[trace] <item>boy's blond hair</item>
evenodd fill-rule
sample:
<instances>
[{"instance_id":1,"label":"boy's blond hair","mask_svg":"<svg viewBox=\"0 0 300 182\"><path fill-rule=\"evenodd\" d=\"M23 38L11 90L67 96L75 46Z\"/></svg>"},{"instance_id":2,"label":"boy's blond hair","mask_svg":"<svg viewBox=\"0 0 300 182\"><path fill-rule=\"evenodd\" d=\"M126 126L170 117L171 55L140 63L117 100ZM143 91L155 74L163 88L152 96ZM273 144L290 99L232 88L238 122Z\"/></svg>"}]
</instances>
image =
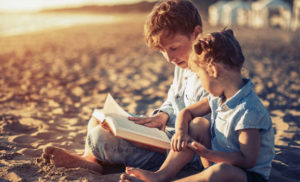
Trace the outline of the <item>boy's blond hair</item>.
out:
<instances>
[{"instance_id":1,"label":"boy's blond hair","mask_svg":"<svg viewBox=\"0 0 300 182\"><path fill-rule=\"evenodd\" d=\"M153 9L147 18L144 28L144 31L147 45L151 48L160 49L160 36L167 34L167 36L171 36L176 33L180 33L189 37L193 33L196 26L198 25L202 27L202 23L201 18L196 7L192 3L191 1L185 0L166 0L159 3L155 5Z\"/></svg>"},{"instance_id":2,"label":"boy's blond hair","mask_svg":"<svg viewBox=\"0 0 300 182\"><path fill-rule=\"evenodd\" d=\"M196 55L201 56L201 59L190 60L190 66L198 66L202 67L210 63L220 63L233 69L237 71L241 71L244 61L244 57L239 43L234 36L232 29L225 29L220 32L214 32L198 39L197 38L193 46L193 50Z\"/></svg>"}]
</instances>

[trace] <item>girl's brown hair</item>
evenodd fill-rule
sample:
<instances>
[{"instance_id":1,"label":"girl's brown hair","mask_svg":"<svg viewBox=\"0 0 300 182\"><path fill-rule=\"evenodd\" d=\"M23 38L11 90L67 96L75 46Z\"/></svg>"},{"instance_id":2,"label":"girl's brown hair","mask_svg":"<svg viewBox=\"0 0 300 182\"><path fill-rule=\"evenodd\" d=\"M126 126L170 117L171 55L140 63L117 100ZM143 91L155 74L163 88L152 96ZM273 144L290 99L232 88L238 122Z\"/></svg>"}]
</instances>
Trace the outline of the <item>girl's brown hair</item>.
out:
<instances>
[{"instance_id":1,"label":"girl's brown hair","mask_svg":"<svg viewBox=\"0 0 300 182\"><path fill-rule=\"evenodd\" d=\"M221 63L229 67L238 71L240 71L243 65L244 61L244 57L239 43L234 36L233 31L230 29L224 29L223 31L219 32L214 32L205 36L202 38L196 40L194 45L193 48L194 52L198 55L202 55L203 53L202 59L193 60L195 64L199 65L205 63Z\"/></svg>"}]
</instances>

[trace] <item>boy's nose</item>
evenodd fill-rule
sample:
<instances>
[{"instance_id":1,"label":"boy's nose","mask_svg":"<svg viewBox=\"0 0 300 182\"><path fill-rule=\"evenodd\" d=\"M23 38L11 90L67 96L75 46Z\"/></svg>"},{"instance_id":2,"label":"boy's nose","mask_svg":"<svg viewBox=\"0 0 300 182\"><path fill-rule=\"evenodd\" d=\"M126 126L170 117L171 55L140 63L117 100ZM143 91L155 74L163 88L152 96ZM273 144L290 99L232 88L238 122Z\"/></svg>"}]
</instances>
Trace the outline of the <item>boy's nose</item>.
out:
<instances>
[{"instance_id":1,"label":"boy's nose","mask_svg":"<svg viewBox=\"0 0 300 182\"><path fill-rule=\"evenodd\" d=\"M161 52L165 59L169 62L173 61L171 60L173 59L169 56L171 55L166 52Z\"/></svg>"}]
</instances>

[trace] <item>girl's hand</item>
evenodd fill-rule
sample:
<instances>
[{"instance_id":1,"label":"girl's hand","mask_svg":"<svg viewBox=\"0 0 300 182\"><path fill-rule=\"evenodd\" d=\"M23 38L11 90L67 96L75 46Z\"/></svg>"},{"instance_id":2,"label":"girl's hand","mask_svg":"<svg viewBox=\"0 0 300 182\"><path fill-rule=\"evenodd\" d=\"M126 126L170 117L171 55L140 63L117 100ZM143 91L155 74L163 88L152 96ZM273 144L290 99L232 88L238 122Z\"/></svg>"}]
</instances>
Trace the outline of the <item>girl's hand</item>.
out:
<instances>
[{"instance_id":1,"label":"girl's hand","mask_svg":"<svg viewBox=\"0 0 300 182\"><path fill-rule=\"evenodd\" d=\"M190 138L186 132L182 131L176 131L176 132L173 136L171 142L171 147L173 151L178 152L179 152L186 149L189 139Z\"/></svg>"},{"instance_id":2,"label":"girl's hand","mask_svg":"<svg viewBox=\"0 0 300 182\"><path fill-rule=\"evenodd\" d=\"M203 145L195 141L193 141L189 143L188 144L187 146L192 150L198 154L200 156L202 156L204 152L205 153L207 150L207 148Z\"/></svg>"}]
</instances>

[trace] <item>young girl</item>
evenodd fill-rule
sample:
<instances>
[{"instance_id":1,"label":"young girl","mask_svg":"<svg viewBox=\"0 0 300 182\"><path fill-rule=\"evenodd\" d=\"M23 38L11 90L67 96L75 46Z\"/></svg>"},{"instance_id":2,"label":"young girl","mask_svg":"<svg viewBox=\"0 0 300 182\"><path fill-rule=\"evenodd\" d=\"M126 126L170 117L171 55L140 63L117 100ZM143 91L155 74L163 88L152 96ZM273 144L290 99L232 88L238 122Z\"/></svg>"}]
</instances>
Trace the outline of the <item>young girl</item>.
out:
<instances>
[{"instance_id":1,"label":"young girl","mask_svg":"<svg viewBox=\"0 0 300 182\"><path fill-rule=\"evenodd\" d=\"M126 174L121 175L121 180L138 181L165 181L172 180L185 164L189 162L195 154L199 155L205 170L197 174L180 179L179 181L235 181L242 182L267 181L269 177L271 169L271 165L274 155L274 132L272 126L272 122L268 113L253 90L253 83L248 79L242 79L241 70L244 61L244 57L239 44L233 34L232 30L228 29L221 32L212 33L202 38L197 40L193 47L193 52L190 57L189 62L189 66L198 76L202 82L203 86L211 95L207 98L202 100L195 104L188 107L181 111L176 121L176 132L172 139L172 149L167 158L159 170L154 172L131 168L126 169ZM211 111L211 122L202 117Z\"/></svg>"}]
</instances>

